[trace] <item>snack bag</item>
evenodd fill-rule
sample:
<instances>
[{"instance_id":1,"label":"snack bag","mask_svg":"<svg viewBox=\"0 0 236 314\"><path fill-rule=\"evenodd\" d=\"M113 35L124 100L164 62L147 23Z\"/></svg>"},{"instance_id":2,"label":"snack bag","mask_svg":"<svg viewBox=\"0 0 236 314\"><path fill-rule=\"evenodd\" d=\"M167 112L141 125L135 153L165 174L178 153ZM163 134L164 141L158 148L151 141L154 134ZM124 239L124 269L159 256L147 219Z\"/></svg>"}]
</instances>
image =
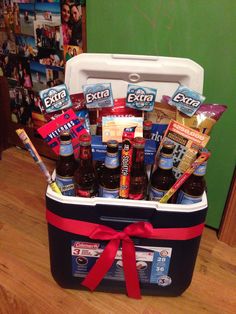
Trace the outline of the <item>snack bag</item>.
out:
<instances>
[{"instance_id":1,"label":"snack bag","mask_svg":"<svg viewBox=\"0 0 236 314\"><path fill-rule=\"evenodd\" d=\"M226 111L227 107L226 105L214 104L202 104L200 108L198 110L192 117L188 117L182 113L177 111L176 120L179 122L184 125L192 128L199 131L200 132L205 134L209 134L210 133L212 128L215 124L220 118L222 114Z\"/></svg>"},{"instance_id":2,"label":"snack bag","mask_svg":"<svg viewBox=\"0 0 236 314\"><path fill-rule=\"evenodd\" d=\"M171 106L167 103L163 102L155 102L154 108L152 112L148 112L147 115L147 119L152 121L152 129L151 134L152 132L151 139L156 140L158 147L163 137L163 135L169 123L172 119L175 120L176 118L176 113L177 109L176 108Z\"/></svg>"}]
</instances>

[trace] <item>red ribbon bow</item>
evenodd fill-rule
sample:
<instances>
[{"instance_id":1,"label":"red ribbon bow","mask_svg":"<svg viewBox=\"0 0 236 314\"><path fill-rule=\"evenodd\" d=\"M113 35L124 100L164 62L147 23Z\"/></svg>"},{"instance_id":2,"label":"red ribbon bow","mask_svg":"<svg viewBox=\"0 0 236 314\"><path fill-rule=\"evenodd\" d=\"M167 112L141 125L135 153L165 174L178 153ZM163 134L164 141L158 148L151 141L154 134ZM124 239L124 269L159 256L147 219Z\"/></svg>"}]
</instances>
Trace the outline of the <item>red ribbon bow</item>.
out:
<instances>
[{"instance_id":1,"label":"red ribbon bow","mask_svg":"<svg viewBox=\"0 0 236 314\"><path fill-rule=\"evenodd\" d=\"M120 242L122 240L122 259L127 292L129 297L137 298L141 298L141 296L137 270L136 266L135 249L134 244L130 236L156 239L175 240L188 240L200 236L204 227L204 222L191 227L179 228L162 228L154 229L150 223L146 222L139 222L128 225L124 230L120 232L106 226L98 224L72 219L62 217L47 210L46 213L46 218L48 223L63 231L84 236L87 236L92 239L106 240L110 240L100 257L96 262L83 281L82 284L91 290L94 290L103 278L114 262L116 254L119 248Z\"/></svg>"},{"instance_id":2,"label":"red ribbon bow","mask_svg":"<svg viewBox=\"0 0 236 314\"><path fill-rule=\"evenodd\" d=\"M136 266L135 249L134 244L130 237L131 236L146 237L151 236L153 229L152 225L147 222L137 222L139 223L134 223L126 227L123 231L119 232L111 228L105 226L99 225L88 237L92 239L106 240L110 240L100 257L94 265L85 279L83 280L82 285L85 286L91 290L94 290L103 278L113 264L115 257L120 245L120 241L122 241L122 259L125 279L127 292L128 296L139 299L141 296L137 270Z\"/></svg>"}]
</instances>

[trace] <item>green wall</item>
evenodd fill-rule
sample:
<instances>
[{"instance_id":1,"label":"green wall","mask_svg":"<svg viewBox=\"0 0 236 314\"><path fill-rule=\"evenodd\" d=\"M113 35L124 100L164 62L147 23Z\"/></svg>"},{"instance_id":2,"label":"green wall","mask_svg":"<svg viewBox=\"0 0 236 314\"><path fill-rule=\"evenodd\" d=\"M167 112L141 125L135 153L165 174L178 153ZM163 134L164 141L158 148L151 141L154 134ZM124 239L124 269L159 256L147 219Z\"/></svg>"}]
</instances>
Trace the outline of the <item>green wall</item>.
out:
<instances>
[{"instance_id":1,"label":"green wall","mask_svg":"<svg viewBox=\"0 0 236 314\"><path fill-rule=\"evenodd\" d=\"M236 75L236 38L235 34L236 26L236 1L228 0L118 0L87 0L87 38L88 52L137 54L165 56L190 58L200 64L205 70L204 94L208 103L212 102L226 104L228 109L211 133L212 137L208 146L212 152L212 156L208 164L207 180L209 209L207 219L207 224L218 229L234 168L236 155L234 118L236 117L236 99L235 95Z\"/></svg>"}]
</instances>

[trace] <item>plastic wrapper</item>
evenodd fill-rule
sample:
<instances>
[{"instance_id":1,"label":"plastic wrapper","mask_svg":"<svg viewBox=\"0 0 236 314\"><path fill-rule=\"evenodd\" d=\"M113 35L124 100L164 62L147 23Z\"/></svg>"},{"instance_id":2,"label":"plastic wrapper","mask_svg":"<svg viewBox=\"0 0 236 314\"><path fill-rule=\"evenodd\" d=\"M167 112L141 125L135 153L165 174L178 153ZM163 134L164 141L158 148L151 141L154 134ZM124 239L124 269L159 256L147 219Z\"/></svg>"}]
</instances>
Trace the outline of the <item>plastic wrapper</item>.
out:
<instances>
[{"instance_id":1,"label":"plastic wrapper","mask_svg":"<svg viewBox=\"0 0 236 314\"><path fill-rule=\"evenodd\" d=\"M227 106L222 104L205 104L204 102L192 117L189 117L181 112L177 110L176 115L176 121L177 121L186 126L194 129L202 133L206 134L210 134L211 131L216 122L219 120L223 113L227 110ZM162 96L162 101L167 104L170 98L169 96Z\"/></svg>"},{"instance_id":2,"label":"plastic wrapper","mask_svg":"<svg viewBox=\"0 0 236 314\"><path fill-rule=\"evenodd\" d=\"M175 120L176 118L176 114L177 110L176 108L171 106L167 103L163 102L155 102L154 108L152 112L148 112L146 116L148 120L152 121L151 139L155 140L158 144L159 145L163 137L164 133L167 128L169 123L172 119Z\"/></svg>"}]
</instances>

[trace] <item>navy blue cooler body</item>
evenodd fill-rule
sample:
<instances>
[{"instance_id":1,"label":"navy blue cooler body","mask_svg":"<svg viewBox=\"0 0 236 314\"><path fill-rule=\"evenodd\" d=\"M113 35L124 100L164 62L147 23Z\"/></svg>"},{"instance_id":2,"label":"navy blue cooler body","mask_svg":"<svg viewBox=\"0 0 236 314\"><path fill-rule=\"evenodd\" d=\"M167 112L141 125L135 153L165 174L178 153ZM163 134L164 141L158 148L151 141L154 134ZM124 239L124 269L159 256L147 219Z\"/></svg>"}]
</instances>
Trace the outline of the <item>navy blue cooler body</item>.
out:
<instances>
[{"instance_id":1,"label":"navy blue cooler body","mask_svg":"<svg viewBox=\"0 0 236 314\"><path fill-rule=\"evenodd\" d=\"M204 224L207 210L207 199L205 193L201 203L190 205L179 205L161 204L156 202L146 201L120 200L96 198L90 199L60 196L54 192L48 187L46 195L46 205L47 211L60 217L102 225L120 231L129 225L136 222L149 222L156 229L189 228ZM200 242L201 233L192 238L183 240L173 240L132 237L135 246L136 256L136 263L141 291L142 295L176 296L180 295L187 289L191 282ZM109 241L101 240L93 240L86 236L78 235L79 231L75 233L64 231L48 222L49 245L51 270L54 279L62 288L78 289L84 289L81 283L97 260ZM119 249L111 267L96 289L98 291L121 293L126 293L126 287L122 266L122 253Z\"/></svg>"}]
</instances>

